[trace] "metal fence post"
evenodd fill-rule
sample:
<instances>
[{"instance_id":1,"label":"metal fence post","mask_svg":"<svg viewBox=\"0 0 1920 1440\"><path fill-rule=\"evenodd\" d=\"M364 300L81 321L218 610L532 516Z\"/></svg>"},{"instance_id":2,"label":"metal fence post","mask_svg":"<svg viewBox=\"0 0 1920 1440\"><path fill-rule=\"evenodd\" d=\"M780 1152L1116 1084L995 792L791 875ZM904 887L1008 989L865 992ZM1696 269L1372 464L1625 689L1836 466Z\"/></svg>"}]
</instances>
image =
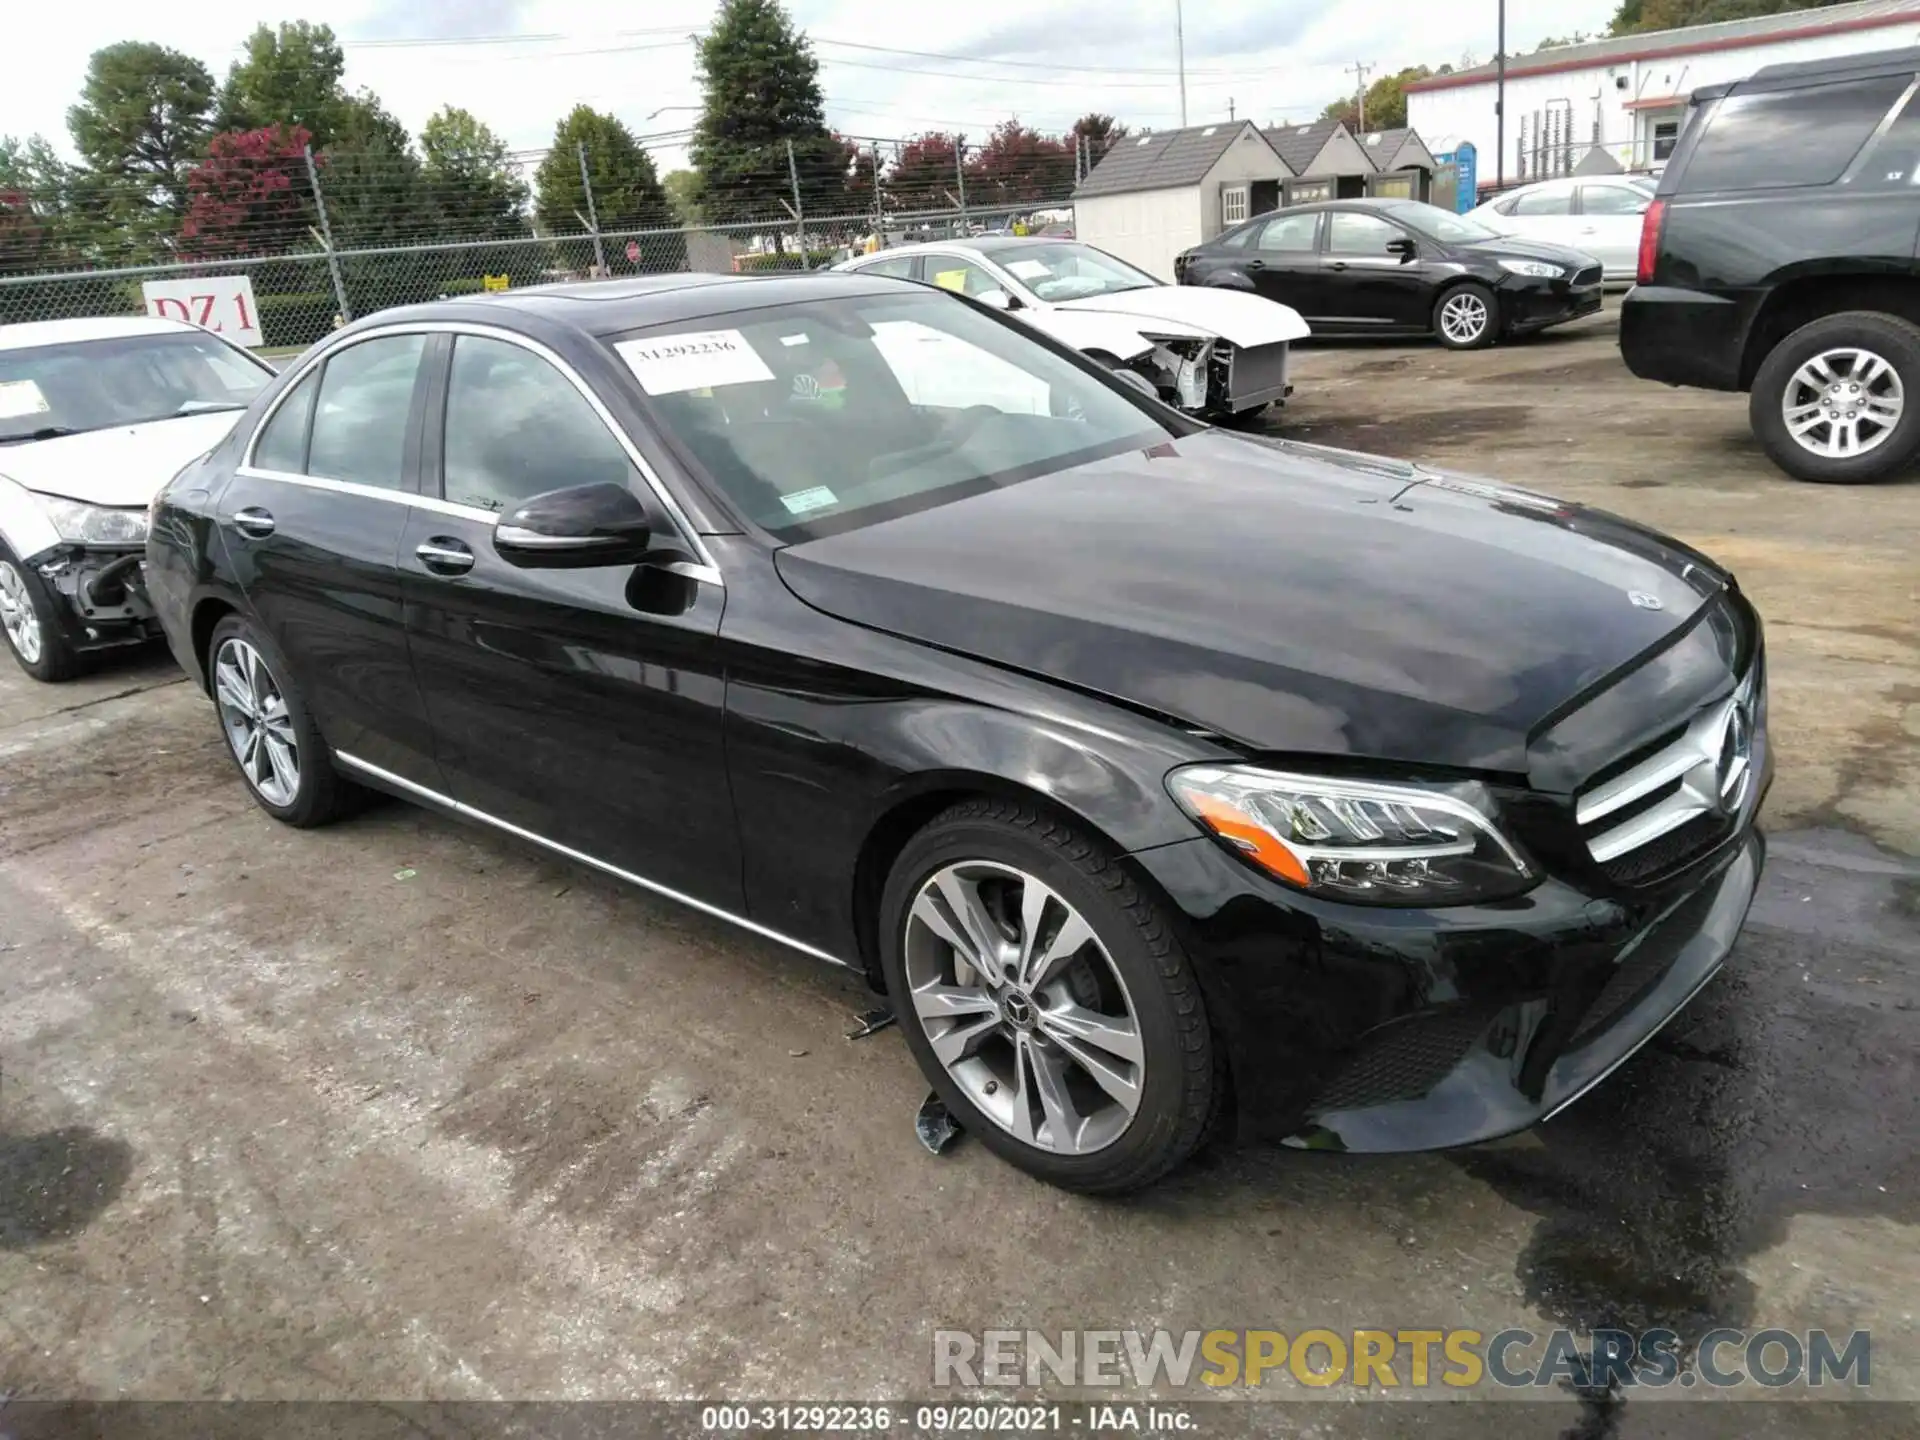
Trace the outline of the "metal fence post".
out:
<instances>
[{"instance_id":1,"label":"metal fence post","mask_svg":"<svg viewBox=\"0 0 1920 1440\"><path fill-rule=\"evenodd\" d=\"M874 228L877 246L884 247L884 214L878 151L878 139L870 141L871 180L873 195L873 210Z\"/></svg>"},{"instance_id":2,"label":"metal fence post","mask_svg":"<svg viewBox=\"0 0 1920 1440\"><path fill-rule=\"evenodd\" d=\"M965 147L964 140L956 140L955 148L960 222L963 227L968 223L968 209L964 168L964 155Z\"/></svg>"},{"instance_id":3,"label":"metal fence post","mask_svg":"<svg viewBox=\"0 0 1920 1440\"><path fill-rule=\"evenodd\" d=\"M793 208L796 225L796 232L802 270L809 269L809 254L805 224L804 209L794 150L791 139L787 139L785 144L793 195Z\"/></svg>"},{"instance_id":4,"label":"metal fence post","mask_svg":"<svg viewBox=\"0 0 1920 1440\"><path fill-rule=\"evenodd\" d=\"M587 213L586 217L594 251L596 273L603 277L610 274L605 257L590 180L587 153L583 140L576 147Z\"/></svg>"},{"instance_id":5,"label":"metal fence post","mask_svg":"<svg viewBox=\"0 0 1920 1440\"><path fill-rule=\"evenodd\" d=\"M327 256L332 283L343 322L350 322L354 319L337 255L311 145L302 148L315 204L321 237Z\"/></svg>"}]
</instances>

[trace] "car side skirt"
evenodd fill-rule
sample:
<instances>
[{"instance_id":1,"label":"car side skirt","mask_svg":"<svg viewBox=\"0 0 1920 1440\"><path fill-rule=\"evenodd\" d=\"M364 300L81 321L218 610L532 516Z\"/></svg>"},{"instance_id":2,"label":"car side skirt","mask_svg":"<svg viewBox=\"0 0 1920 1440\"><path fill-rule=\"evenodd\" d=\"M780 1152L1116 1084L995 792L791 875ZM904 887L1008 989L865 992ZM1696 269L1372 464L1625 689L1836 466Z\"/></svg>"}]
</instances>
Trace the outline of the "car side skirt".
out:
<instances>
[{"instance_id":1,"label":"car side skirt","mask_svg":"<svg viewBox=\"0 0 1920 1440\"><path fill-rule=\"evenodd\" d=\"M691 896L529 830L385 770L344 751L333 750L333 759L366 783L406 799L417 801L454 817L481 823L688 907L825 962L865 973L863 967L740 915Z\"/></svg>"}]
</instances>

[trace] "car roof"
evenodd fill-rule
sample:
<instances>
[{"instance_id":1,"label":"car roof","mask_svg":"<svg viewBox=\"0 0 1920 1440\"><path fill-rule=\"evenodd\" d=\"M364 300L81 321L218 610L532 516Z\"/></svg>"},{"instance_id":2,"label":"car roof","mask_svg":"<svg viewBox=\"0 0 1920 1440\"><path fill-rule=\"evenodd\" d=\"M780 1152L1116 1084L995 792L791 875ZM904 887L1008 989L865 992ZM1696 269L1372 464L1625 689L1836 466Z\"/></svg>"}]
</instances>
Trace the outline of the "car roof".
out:
<instances>
[{"instance_id":1,"label":"car roof","mask_svg":"<svg viewBox=\"0 0 1920 1440\"><path fill-rule=\"evenodd\" d=\"M355 323L353 330L424 321L456 321L513 326L511 317L519 316L598 336L824 298L889 292L924 294L924 287L882 276L829 272L811 272L753 276L682 272L538 286L382 310Z\"/></svg>"},{"instance_id":2,"label":"car roof","mask_svg":"<svg viewBox=\"0 0 1920 1440\"><path fill-rule=\"evenodd\" d=\"M1270 218L1289 214L1350 211L1389 213L1440 208L1426 203L1398 197L1356 197L1291 205L1252 218Z\"/></svg>"},{"instance_id":3,"label":"car roof","mask_svg":"<svg viewBox=\"0 0 1920 1440\"><path fill-rule=\"evenodd\" d=\"M0 325L0 351L79 343L161 333L198 333L198 328L183 322L144 315L90 317Z\"/></svg>"},{"instance_id":4,"label":"car roof","mask_svg":"<svg viewBox=\"0 0 1920 1440\"><path fill-rule=\"evenodd\" d=\"M1041 245L1056 246L1065 243L1085 243L1062 236L1005 236L986 235L948 240L924 241L892 246L872 254L853 257L857 263L887 257L956 250L972 251L987 257Z\"/></svg>"}]
</instances>

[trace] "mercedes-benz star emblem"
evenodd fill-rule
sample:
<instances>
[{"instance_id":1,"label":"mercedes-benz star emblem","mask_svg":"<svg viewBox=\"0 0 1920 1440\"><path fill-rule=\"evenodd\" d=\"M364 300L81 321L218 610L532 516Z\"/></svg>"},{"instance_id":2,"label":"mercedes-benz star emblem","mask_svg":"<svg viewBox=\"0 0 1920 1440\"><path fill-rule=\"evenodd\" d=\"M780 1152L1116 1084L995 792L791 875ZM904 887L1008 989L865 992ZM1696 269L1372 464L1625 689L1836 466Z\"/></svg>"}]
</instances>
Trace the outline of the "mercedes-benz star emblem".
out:
<instances>
[{"instance_id":1,"label":"mercedes-benz star emblem","mask_svg":"<svg viewBox=\"0 0 1920 1440\"><path fill-rule=\"evenodd\" d=\"M1658 596L1638 590L1628 590L1627 595L1632 604L1639 608L1654 611L1658 611L1664 608L1663 602Z\"/></svg>"}]
</instances>

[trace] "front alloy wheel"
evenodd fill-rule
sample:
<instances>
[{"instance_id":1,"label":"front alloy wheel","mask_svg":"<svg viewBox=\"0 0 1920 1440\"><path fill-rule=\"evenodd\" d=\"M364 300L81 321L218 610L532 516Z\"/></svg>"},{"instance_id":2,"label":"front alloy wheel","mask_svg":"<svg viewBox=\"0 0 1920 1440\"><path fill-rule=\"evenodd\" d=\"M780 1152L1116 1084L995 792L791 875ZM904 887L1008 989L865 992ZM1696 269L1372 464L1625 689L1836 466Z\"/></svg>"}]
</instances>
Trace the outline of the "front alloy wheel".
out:
<instances>
[{"instance_id":1,"label":"front alloy wheel","mask_svg":"<svg viewBox=\"0 0 1920 1440\"><path fill-rule=\"evenodd\" d=\"M904 957L912 1005L939 1062L977 1108L1020 1142L1061 1154L1080 1155L1100 1150L1124 1134L1140 1105L1146 1062L1131 1000L1112 960L1084 918L1041 880L1012 866L984 860L947 865L925 881L908 914Z\"/></svg>"},{"instance_id":2,"label":"front alloy wheel","mask_svg":"<svg viewBox=\"0 0 1920 1440\"><path fill-rule=\"evenodd\" d=\"M236 637L225 640L216 651L214 670L215 697L226 738L247 782L270 805L279 809L291 805L300 788L300 747L286 700L264 658L250 642Z\"/></svg>"},{"instance_id":3,"label":"front alloy wheel","mask_svg":"<svg viewBox=\"0 0 1920 1440\"><path fill-rule=\"evenodd\" d=\"M1225 1092L1224 1054L1217 1050L1193 967L1180 941L1173 912L1107 846L1058 815L1009 798L979 796L955 803L909 840L891 867L879 904L880 970L907 1043L926 1078L962 1126L996 1154L1045 1181L1081 1192L1111 1194L1144 1187L1180 1163L1202 1143Z\"/></svg>"},{"instance_id":4,"label":"front alloy wheel","mask_svg":"<svg viewBox=\"0 0 1920 1440\"><path fill-rule=\"evenodd\" d=\"M1435 333L1443 345L1455 349L1476 349L1492 343L1496 327L1496 302L1491 291L1476 282L1459 284L1443 294L1434 307L1432 324Z\"/></svg>"},{"instance_id":5,"label":"front alloy wheel","mask_svg":"<svg viewBox=\"0 0 1920 1440\"><path fill-rule=\"evenodd\" d=\"M40 624L21 572L11 561L0 561L0 623L12 647L23 663L30 667L40 661L43 649Z\"/></svg>"}]
</instances>

